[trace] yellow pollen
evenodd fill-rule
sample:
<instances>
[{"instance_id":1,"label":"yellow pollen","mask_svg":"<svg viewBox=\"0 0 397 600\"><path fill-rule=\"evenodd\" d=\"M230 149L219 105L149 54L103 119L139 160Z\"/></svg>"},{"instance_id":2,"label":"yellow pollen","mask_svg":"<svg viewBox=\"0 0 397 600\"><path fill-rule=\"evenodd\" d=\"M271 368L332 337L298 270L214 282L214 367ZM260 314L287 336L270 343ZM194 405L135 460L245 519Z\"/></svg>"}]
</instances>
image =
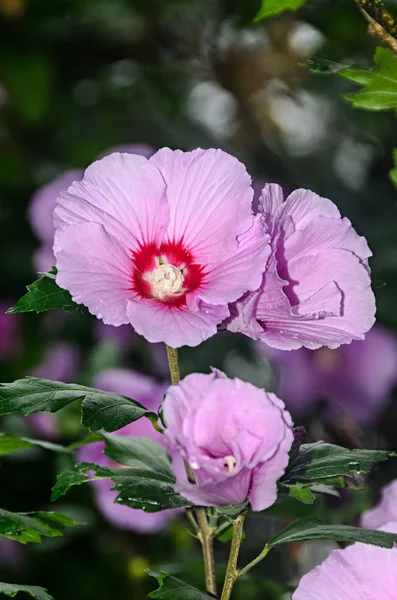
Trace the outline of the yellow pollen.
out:
<instances>
[{"instance_id":1,"label":"yellow pollen","mask_svg":"<svg viewBox=\"0 0 397 600\"><path fill-rule=\"evenodd\" d=\"M184 276L182 273L181 269L170 264L167 263L161 264L151 272L145 274L145 279L151 284L153 295L161 299L168 295L175 295L183 293L183 288Z\"/></svg>"},{"instance_id":2,"label":"yellow pollen","mask_svg":"<svg viewBox=\"0 0 397 600\"><path fill-rule=\"evenodd\" d=\"M224 468L226 472L231 473L233 472L236 464L236 459L234 456L230 455L229 456L225 456L223 460L224 460Z\"/></svg>"}]
</instances>

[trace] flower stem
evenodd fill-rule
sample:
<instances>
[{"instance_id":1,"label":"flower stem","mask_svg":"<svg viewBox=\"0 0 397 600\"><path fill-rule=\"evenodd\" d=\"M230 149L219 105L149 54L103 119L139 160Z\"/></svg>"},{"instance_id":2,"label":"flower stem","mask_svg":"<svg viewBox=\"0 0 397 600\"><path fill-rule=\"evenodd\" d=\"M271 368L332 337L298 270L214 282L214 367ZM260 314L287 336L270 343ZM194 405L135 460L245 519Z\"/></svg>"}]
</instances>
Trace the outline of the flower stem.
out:
<instances>
[{"instance_id":1,"label":"flower stem","mask_svg":"<svg viewBox=\"0 0 397 600\"><path fill-rule=\"evenodd\" d=\"M178 360L178 349L167 346L167 350L168 360L171 378L172 385L177 385L180 381L180 376Z\"/></svg>"},{"instance_id":2,"label":"flower stem","mask_svg":"<svg viewBox=\"0 0 397 600\"><path fill-rule=\"evenodd\" d=\"M233 529L233 536L230 551L229 558L221 600L230 600L231 595L234 584L238 576L237 565L238 556L242 538L244 520L245 516L241 514L234 520Z\"/></svg>"},{"instance_id":3,"label":"flower stem","mask_svg":"<svg viewBox=\"0 0 397 600\"><path fill-rule=\"evenodd\" d=\"M217 593L214 556L213 549L213 543L214 529L209 526L205 510L203 507L198 507L196 511L197 520L200 528L199 536L202 546L203 556L205 568L205 572L206 588L209 593L216 598L217 597Z\"/></svg>"},{"instance_id":4,"label":"flower stem","mask_svg":"<svg viewBox=\"0 0 397 600\"><path fill-rule=\"evenodd\" d=\"M206 514L205 509L201 507L196 507L196 514L198 525L200 530L198 534L202 547L205 571L206 588L208 592L215 597L217 597L216 581L215 574L215 566L213 550L213 543L214 529L209 526ZM167 346L167 350L169 366L172 384L177 386L180 381L180 375L178 359L178 349ZM189 482L195 484L195 479L194 474L189 464L184 460L187 477Z\"/></svg>"}]
</instances>

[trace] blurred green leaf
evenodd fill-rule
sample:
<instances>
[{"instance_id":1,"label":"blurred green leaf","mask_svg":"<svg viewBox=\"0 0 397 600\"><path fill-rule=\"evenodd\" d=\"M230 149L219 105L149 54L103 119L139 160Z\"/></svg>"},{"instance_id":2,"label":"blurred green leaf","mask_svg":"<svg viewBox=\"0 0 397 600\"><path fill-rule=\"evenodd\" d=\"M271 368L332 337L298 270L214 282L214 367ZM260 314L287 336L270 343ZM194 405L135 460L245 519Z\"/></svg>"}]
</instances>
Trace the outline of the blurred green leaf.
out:
<instances>
[{"instance_id":1,"label":"blurred green leaf","mask_svg":"<svg viewBox=\"0 0 397 600\"><path fill-rule=\"evenodd\" d=\"M282 493L279 493L276 502L271 506L263 511L264 515L290 521L297 518L300 518L312 515L315 507L298 502L293 498Z\"/></svg>"},{"instance_id":2,"label":"blurred green leaf","mask_svg":"<svg viewBox=\"0 0 397 600\"><path fill-rule=\"evenodd\" d=\"M340 75L357 83L363 86L361 91L344 96L352 102L355 107L370 110L389 110L397 107L397 57L391 50L381 47L377 47L375 54L375 68L367 70L352 68L348 68L338 71Z\"/></svg>"},{"instance_id":3,"label":"blurred green leaf","mask_svg":"<svg viewBox=\"0 0 397 600\"><path fill-rule=\"evenodd\" d=\"M52 451L66 453L70 453L71 451L63 446L58 444L55 444L51 442L22 437L19 437L13 434L4 434L0 434L0 456L14 452L19 450L38 446Z\"/></svg>"},{"instance_id":4,"label":"blurred green leaf","mask_svg":"<svg viewBox=\"0 0 397 600\"><path fill-rule=\"evenodd\" d=\"M287 10L295 11L301 7L307 0L263 0L260 8L254 19L254 23L260 21L270 16L278 14Z\"/></svg>"},{"instance_id":5,"label":"blurred green leaf","mask_svg":"<svg viewBox=\"0 0 397 600\"><path fill-rule=\"evenodd\" d=\"M311 490L307 487L295 486L289 487L289 495L304 504L313 504L315 501L315 497Z\"/></svg>"},{"instance_id":6,"label":"blurred green leaf","mask_svg":"<svg viewBox=\"0 0 397 600\"><path fill-rule=\"evenodd\" d=\"M42 542L41 537L52 537L61 536L66 528L80 524L64 515L56 513L39 512L25 513L13 513L0 508L0 536L17 541L24 544L34 542Z\"/></svg>"},{"instance_id":7,"label":"blurred green leaf","mask_svg":"<svg viewBox=\"0 0 397 600\"><path fill-rule=\"evenodd\" d=\"M32 377L27 377L13 382L0 385L0 415L19 412L26 416L43 411L55 412L78 400L82 400L82 423L91 431L96 431L100 429L110 432L117 430L145 416L157 425L157 415L147 410L139 403L131 399L117 394L75 384L70 384Z\"/></svg>"},{"instance_id":8,"label":"blurred green leaf","mask_svg":"<svg viewBox=\"0 0 397 600\"><path fill-rule=\"evenodd\" d=\"M93 463L83 462L73 466L72 470L63 472L58 475L56 484L53 486L52 491L51 501L55 501L60 497L66 494L70 487L91 481L129 476L125 468L114 468L102 467ZM90 471L94 471L96 474L90 474Z\"/></svg>"},{"instance_id":9,"label":"blurred green leaf","mask_svg":"<svg viewBox=\"0 0 397 600\"><path fill-rule=\"evenodd\" d=\"M301 445L299 451L289 464L284 475L279 482L282 484L289 485L297 483L324 482L327 480L331 485L337 485L339 479L331 479L340 476L353 476L359 472L368 473L372 463L383 461L387 460L393 454L387 451L357 450L351 450L338 446L321 442L318 443Z\"/></svg>"},{"instance_id":10,"label":"blurred green leaf","mask_svg":"<svg viewBox=\"0 0 397 600\"><path fill-rule=\"evenodd\" d=\"M314 73L320 75L333 75L347 69L346 65L325 59L321 58L314 58L306 61L306 64L309 70Z\"/></svg>"},{"instance_id":11,"label":"blurred green leaf","mask_svg":"<svg viewBox=\"0 0 397 600\"><path fill-rule=\"evenodd\" d=\"M67 446L68 450L72 451L83 446L100 441L103 441L103 435L100 433L94 433L82 439L72 443Z\"/></svg>"},{"instance_id":12,"label":"blurred green leaf","mask_svg":"<svg viewBox=\"0 0 397 600\"><path fill-rule=\"evenodd\" d=\"M148 569L147 573L152 577L156 578L160 588L148 594L149 599L150 598L161 600L212 600L213 598L184 582L174 577L163 572L157 573Z\"/></svg>"},{"instance_id":13,"label":"blurred green leaf","mask_svg":"<svg viewBox=\"0 0 397 600\"><path fill-rule=\"evenodd\" d=\"M389 172L389 176L394 185L397 187L397 149L394 149L393 152L393 157L394 163L396 166L392 169Z\"/></svg>"},{"instance_id":14,"label":"blurred green leaf","mask_svg":"<svg viewBox=\"0 0 397 600\"><path fill-rule=\"evenodd\" d=\"M359 542L388 548L392 548L395 541L397 541L397 533L387 533L382 531L362 529L362 528L343 525L323 525L318 519L314 519L310 517L305 517L295 522L281 531L270 540L266 545L269 550L276 545L314 540L327 540L349 542Z\"/></svg>"},{"instance_id":15,"label":"blurred green leaf","mask_svg":"<svg viewBox=\"0 0 397 600\"><path fill-rule=\"evenodd\" d=\"M142 468L149 468L159 473L174 477L173 471L171 465L171 458L167 451L159 444L149 438L117 435L103 435L106 447L104 453L110 458L116 462L126 466Z\"/></svg>"},{"instance_id":16,"label":"blurred green leaf","mask_svg":"<svg viewBox=\"0 0 397 600\"><path fill-rule=\"evenodd\" d=\"M19 592L24 592L28 594L37 600L54 600L54 598L48 594L46 589L36 586L27 586L23 585L11 584L0 582L0 593L10 597L14 597Z\"/></svg>"},{"instance_id":17,"label":"blurred green leaf","mask_svg":"<svg viewBox=\"0 0 397 600\"><path fill-rule=\"evenodd\" d=\"M36 124L44 118L51 104L51 97L53 86L54 75L52 66L48 58L42 55L35 55L31 53L26 53L23 55L12 55L4 54L2 61L0 63L0 78L6 89L10 99L10 104L17 112L20 118L28 124Z\"/></svg>"},{"instance_id":18,"label":"blurred green leaf","mask_svg":"<svg viewBox=\"0 0 397 600\"><path fill-rule=\"evenodd\" d=\"M224 543L232 540L233 534L233 521L229 522L230 521L226 521L220 525L215 532L214 537L218 540ZM245 532L243 530L242 535L242 539L246 538Z\"/></svg>"},{"instance_id":19,"label":"blurred green leaf","mask_svg":"<svg viewBox=\"0 0 397 600\"><path fill-rule=\"evenodd\" d=\"M31 284L27 286L28 292L18 300L16 304L7 310L7 314L14 314L34 311L38 313L56 309L62 309L68 312L73 312L77 311L87 313L87 309L85 306L76 304L73 300L69 292L59 287L55 281L56 275L56 270L54 266L52 271L48 273L44 273L42 277Z\"/></svg>"},{"instance_id":20,"label":"blurred green leaf","mask_svg":"<svg viewBox=\"0 0 397 600\"><path fill-rule=\"evenodd\" d=\"M54 487L51 499L54 501L67 492L70 487L91 481L109 479L114 483L111 489L119 492L115 502L135 508L139 508L147 512L157 512L166 509L188 507L192 504L174 491L175 478L149 469L132 468L128 467L120 468L107 468L91 463L82 462L76 465L72 470L60 474Z\"/></svg>"}]
</instances>

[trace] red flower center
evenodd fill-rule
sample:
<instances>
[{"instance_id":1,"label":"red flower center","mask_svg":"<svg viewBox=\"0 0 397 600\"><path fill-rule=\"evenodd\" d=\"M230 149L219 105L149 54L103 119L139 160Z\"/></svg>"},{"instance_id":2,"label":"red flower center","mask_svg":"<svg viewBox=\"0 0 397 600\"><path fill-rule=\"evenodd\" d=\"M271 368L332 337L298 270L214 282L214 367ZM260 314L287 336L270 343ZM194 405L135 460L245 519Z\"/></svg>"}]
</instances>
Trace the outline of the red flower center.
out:
<instances>
[{"instance_id":1,"label":"red flower center","mask_svg":"<svg viewBox=\"0 0 397 600\"><path fill-rule=\"evenodd\" d=\"M202 284L204 276L204 270L202 266L195 263L192 254L184 248L181 242L165 242L158 247L154 244L142 246L133 253L133 263L132 282L133 290L143 298L154 299L165 304L178 307L186 305L186 296Z\"/></svg>"}]
</instances>

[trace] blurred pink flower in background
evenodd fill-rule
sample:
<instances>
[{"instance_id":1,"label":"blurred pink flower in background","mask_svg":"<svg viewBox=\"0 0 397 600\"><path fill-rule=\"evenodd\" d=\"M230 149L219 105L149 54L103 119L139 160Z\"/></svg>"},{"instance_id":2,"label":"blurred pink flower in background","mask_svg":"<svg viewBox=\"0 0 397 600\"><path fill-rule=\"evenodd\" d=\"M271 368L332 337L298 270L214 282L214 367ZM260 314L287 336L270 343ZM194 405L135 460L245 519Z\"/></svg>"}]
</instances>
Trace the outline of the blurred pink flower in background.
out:
<instances>
[{"instance_id":1,"label":"blurred pink flower in background","mask_svg":"<svg viewBox=\"0 0 397 600\"><path fill-rule=\"evenodd\" d=\"M172 386L168 389L163 405L164 416L167 426L164 434L171 448L180 452L193 470L198 485L188 483L185 477L178 481L176 489L184 496L195 504L205 506L220 506L243 503L248 497L254 511L264 510L275 502L277 495L277 481L283 474L289 459L288 454L293 441L292 423L290 415L284 408L284 403L274 395L238 379L229 379L221 372L215 371L208 375L192 374L184 378L178 386Z\"/></svg>"},{"instance_id":2,"label":"blurred pink flower in background","mask_svg":"<svg viewBox=\"0 0 397 600\"><path fill-rule=\"evenodd\" d=\"M29 221L34 232L41 244L35 253L33 258L35 269L40 272L45 272L50 270L55 264L55 260L53 252L54 235L53 214L57 197L61 192L69 187L73 182L82 178L84 171L80 169L72 169L66 171L50 182L39 188L32 198L28 210Z\"/></svg>"},{"instance_id":3,"label":"blurred pink flower in background","mask_svg":"<svg viewBox=\"0 0 397 600\"><path fill-rule=\"evenodd\" d=\"M397 545L392 549L385 548L359 543L355 543L342 550L336 548L323 563L303 576L296 591L292 596L292 600L395 600L397 591ZM397 533L397 522L386 524L381 530Z\"/></svg>"},{"instance_id":4,"label":"blurred pink flower in background","mask_svg":"<svg viewBox=\"0 0 397 600\"><path fill-rule=\"evenodd\" d=\"M126 506L113 503L118 493L110 490L113 485L110 481L97 481L93 483L96 503L106 518L117 527L128 529L140 533L157 533L166 527L170 520L179 514L179 510L168 510L156 513L146 513L142 510L133 509ZM148 409L157 411L162 401L166 386L158 383L153 379L132 371L124 369L110 369L102 372L95 381L95 386L106 391L110 391L133 398L141 403ZM117 431L117 435L125 435L150 438L164 446L164 436L156 431L148 419L143 418ZM102 453L105 446L103 442L97 442L79 448L78 457L80 461L93 462L102 466L117 466L114 462Z\"/></svg>"},{"instance_id":5,"label":"blurred pink flower in background","mask_svg":"<svg viewBox=\"0 0 397 600\"><path fill-rule=\"evenodd\" d=\"M22 544L16 541L0 537L0 566L3 568L11 568L16 570L21 568L26 561L26 556L25 554L26 550Z\"/></svg>"},{"instance_id":6,"label":"blurred pink flower in background","mask_svg":"<svg viewBox=\"0 0 397 600\"><path fill-rule=\"evenodd\" d=\"M365 341L356 341L335 350L324 348L314 351L302 348L295 351L286 352L271 348L259 342L255 343L255 349L259 355L266 357L275 365L278 376L277 390L293 414L300 415L313 408L317 401L325 401L325 410L330 418L337 418L346 415L361 425L369 425L378 417L387 404L393 387L397 382L397 338L382 326L375 326L367 335Z\"/></svg>"},{"instance_id":7,"label":"blurred pink flower in background","mask_svg":"<svg viewBox=\"0 0 397 600\"><path fill-rule=\"evenodd\" d=\"M263 263L264 274L261 286L256 292L246 294L237 302L231 306L231 317L224 322L229 330L245 334L278 349L286 350L297 349L303 346L312 349L324 346L335 348L356 339L362 339L374 323L375 301L372 290L368 262L371 252L365 239L357 234L347 218L342 218L334 203L308 190L299 189L291 193L284 202L283 188L275 184L265 185L259 204L259 211L271 237L272 253L267 263Z\"/></svg>"},{"instance_id":8,"label":"blurred pink flower in background","mask_svg":"<svg viewBox=\"0 0 397 600\"><path fill-rule=\"evenodd\" d=\"M20 320L18 315L7 315L5 311L16 303L11 300L2 299L0 302L0 360L7 360L13 357L18 349L20 342Z\"/></svg>"},{"instance_id":9,"label":"blurred pink flower in background","mask_svg":"<svg viewBox=\"0 0 397 600\"><path fill-rule=\"evenodd\" d=\"M33 376L58 381L71 382L77 371L79 366L79 352L75 345L67 342L60 341L47 348L40 362L30 373Z\"/></svg>"},{"instance_id":10,"label":"blurred pink flower in background","mask_svg":"<svg viewBox=\"0 0 397 600\"><path fill-rule=\"evenodd\" d=\"M115 342L122 348L126 348L139 339L137 335L132 329L130 325L122 325L118 327L114 327L104 324L103 321L97 320L95 323L94 333L96 338L100 341L106 341L111 340Z\"/></svg>"},{"instance_id":11,"label":"blurred pink flower in background","mask_svg":"<svg viewBox=\"0 0 397 600\"><path fill-rule=\"evenodd\" d=\"M28 375L55 381L71 382L75 376L79 366L79 362L80 354L76 346L69 343L60 341L46 349L41 361ZM49 439L57 438L58 433L57 416L46 412L42 412L25 418L32 430L40 436Z\"/></svg>"},{"instance_id":12,"label":"blurred pink flower in background","mask_svg":"<svg viewBox=\"0 0 397 600\"><path fill-rule=\"evenodd\" d=\"M227 304L260 284L263 267L269 254L268 236L264 234L259 216L253 217L251 208L253 194L251 179L242 164L234 157L220 150L173 151L165 147L148 160L137 155L115 153L92 164L85 172L84 179L75 183L60 196L54 213L56 232L54 249L58 268L57 283L70 291L75 302L86 304L91 312L108 324L117 326L129 323L150 342L164 342L173 347L196 346L217 332L217 326L229 313Z\"/></svg>"},{"instance_id":13,"label":"blurred pink flower in background","mask_svg":"<svg viewBox=\"0 0 397 600\"><path fill-rule=\"evenodd\" d=\"M365 528L376 529L382 527L387 523L393 521L397 522L397 478L382 488L381 497L377 505L371 509L363 513L361 519L361 526Z\"/></svg>"}]
</instances>

